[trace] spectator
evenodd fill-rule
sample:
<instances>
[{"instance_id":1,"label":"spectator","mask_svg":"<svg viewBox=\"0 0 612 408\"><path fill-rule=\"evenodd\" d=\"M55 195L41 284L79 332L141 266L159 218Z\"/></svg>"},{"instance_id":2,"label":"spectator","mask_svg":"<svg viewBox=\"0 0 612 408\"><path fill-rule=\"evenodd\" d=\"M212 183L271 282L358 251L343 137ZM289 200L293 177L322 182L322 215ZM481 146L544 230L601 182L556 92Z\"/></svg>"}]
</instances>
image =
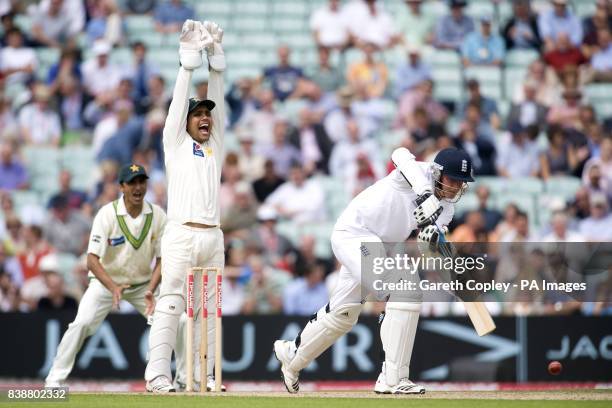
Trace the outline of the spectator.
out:
<instances>
[{"instance_id":1,"label":"spectator","mask_svg":"<svg viewBox=\"0 0 612 408\"><path fill-rule=\"evenodd\" d=\"M372 0L356 0L344 6L342 10L342 14L349 33L351 42L353 46L361 47L367 43L374 44L377 49L383 49L391 47L399 42L400 37L396 31L392 17L385 11L380 1Z\"/></svg>"},{"instance_id":2,"label":"spectator","mask_svg":"<svg viewBox=\"0 0 612 408\"><path fill-rule=\"evenodd\" d=\"M266 159L264 166L264 173L262 177L253 182L253 189L256 197L259 203L263 203L269 195L285 182L285 180L279 176L275 170L275 165L273 159Z\"/></svg>"},{"instance_id":3,"label":"spectator","mask_svg":"<svg viewBox=\"0 0 612 408\"><path fill-rule=\"evenodd\" d=\"M115 134L118 128L125 125L131 117L133 107L130 102L122 101L118 101L113 104L113 109L100 120L96 125L93 132L92 148L95 158L99 155L106 141ZM97 99L106 99L104 94Z\"/></svg>"},{"instance_id":4,"label":"spectator","mask_svg":"<svg viewBox=\"0 0 612 408\"><path fill-rule=\"evenodd\" d=\"M33 19L32 28L32 35L34 40L39 44L43 46L59 48L64 44L72 43L78 32L72 24L72 16L63 10L64 0L50 0L47 8L41 6Z\"/></svg>"},{"instance_id":5,"label":"spectator","mask_svg":"<svg viewBox=\"0 0 612 408\"><path fill-rule=\"evenodd\" d=\"M302 98L304 98L307 102L306 106L315 116L317 122L321 122L326 115L337 107L336 100L334 96L327 93L324 93L320 86L313 81L309 80L301 80L299 85Z\"/></svg>"},{"instance_id":6,"label":"spectator","mask_svg":"<svg viewBox=\"0 0 612 408\"><path fill-rule=\"evenodd\" d=\"M418 85L413 90L406 93L402 96L399 102L397 117L394 122L395 127L403 126L401 124L407 124L411 127L414 126L414 113L418 107L422 107L434 123L441 124L445 122L448 116L448 110L433 98L433 88L434 84L432 80L425 80Z\"/></svg>"},{"instance_id":7,"label":"spectator","mask_svg":"<svg viewBox=\"0 0 612 408\"><path fill-rule=\"evenodd\" d=\"M72 131L80 131L86 128L86 123L84 114L85 108L85 96L80 81L75 78L71 77L61 82L58 92L58 108L60 115L61 127L66 131L65 135Z\"/></svg>"},{"instance_id":8,"label":"spectator","mask_svg":"<svg viewBox=\"0 0 612 408\"><path fill-rule=\"evenodd\" d=\"M236 184L234 201L223 215L221 224L224 234L229 234L241 232L242 230L246 230L256 223L257 204L254 202L252 189L250 184L244 181L242 181Z\"/></svg>"},{"instance_id":9,"label":"spectator","mask_svg":"<svg viewBox=\"0 0 612 408\"><path fill-rule=\"evenodd\" d=\"M480 109L478 105L474 104L469 104L466 116L468 119L462 125L457 140L455 141L456 147L466 151L470 156L472 160L474 172L475 175L496 175L495 164L496 151L491 136L481 132L480 123Z\"/></svg>"},{"instance_id":10,"label":"spectator","mask_svg":"<svg viewBox=\"0 0 612 408\"><path fill-rule=\"evenodd\" d=\"M343 15L340 9L340 0L329 0L327 4L322 6L314 11L310 18L309 24L316 44L320 49L327 49L332 48L342 50L348 45L349 39L349 35Z\"/></svg>"},{"instance_id":11,"label":"spectator","mask_svg":"<svg viewBox=\"0 0 612 408\"><path fill-rule=\"evenodd\" d=\"M289 240L278 233L276 227L278 215L273 208L262 205L257 212L257 224L252 228L250 236L247 241L249 248L262 254L267 264L288 269L283 258L292 251L292 246Z\"/></svg>"},{"instance_id":12,"label":"spectator","mask_svg":"<svg viewBox=\"0 0 612 408\"><path fill-rule=\"evenodd\" d=\"M450 241L460 243L488 242L488 234L486 228L485 220L482 214L478 211L471 211L466 215L464 224L460 225L452 232Z\"/></svg>"},{"instance_id":13,"label":"spectator","mask_svg":"<svg viewBox=\"0 0 612 408\"><path fill-rule=\"evenodd\" d=\"M485 224L485 229L488 233L493 232L498 224L502 219L502 215L497 209L492 209L489 203L490 194L490 190L486 185L481 185L476 188L476 195L478 199L478 210L482 216L484 220Z\"/></svg>"},{"instance_id":14,"label":"spectator","mask_svg":"<svg viewBox=\"0 0 612 408\"><path fill-rule=\"evenodd\" d=\"M331 65L330 60L330 49L323 47L319 47L318 52L318 66L309 76L311 80L315 83L325 92L329 94L334 92L344 84L344 78L342 73L338 68Z\"/></svg>"},{"instance_id":15,"label":"spectator","mask_svg":"<svg viewBox=\"0 0 612 408\"><path fill-rule=\"evenodd\" d=\"M514 48L521 49L526 49L530 48L539 51L542 43L537 22L537 15L532 11L529 0L517 0L513 2L513 12L509 21L507 22L503 31L503 35L506 44L506 48L510 49Z\"/></svg>"},{"instance_id":16,"label":"spectator","mask_svg":"<svg viewBox=\"0 0 612 408\"><path fill-rule=\"evenodd\" d=\"M0 195L2 203L3 217L4 224L4 232L2 235L2 243L8 252L15 255L25 248L25 244L23 231L24 229L19 217L15 214L10 194L6 191Z\"/></svg>"},{"instance_id":17,"label":"spectator","mask_svg":"<svg viewBox=\"0 0 612 408\"><path fill-rule=\"evenodd\" d=\"M47 145L56 147L60 144L62 132L60 116L49 105L51 94L49 88L44 85L40 84L35 86L34 91L34 102L23 107L19 115L19 122L21 135L25 143L29 145Z\"/></svg>"},{"instance_id":18,"label":"spectator","mask_svg":"<svg viewBox=\"0 0 612 408\"><path fill-rule=\"evenodd\" d=\"M279 118L274 106L274 94L272 90L268 89L264 89L259 92L258 99L258 108L242 121L241 124L250 127L255 138L255 144L256 148L261 148L272 143L273 143L276 124L279 121L285 120Z\"/></svg>"},{"instance_id":19,"label":"spectator","mask_svg":"<svg viewBox=\"0 0 612 408\"><path fill-rule=\"evenodd\" d=\"M585 240L584 236L577 232L569 229L568 226L569 220L567 215L563 212L557 212L552 217L551 223L552 231L547 235L542 238L542 242L548 243L563 242L584 242Z\"/></svg>"},{"instance_id":20,"label":"spectator","mask_svg":"<svg viewBox=\"0 0 612 408\"><path fill-rule=\"evenodd\" d=\"M610 180L606 179L601 173L601 169L599 165L594 164L589 167L588 172L586 180L583 180L583 184L586 189L586 197L588 202L588 196L594 194L598 194L603 195L607 197L609 202L612 203L612 186L609 184Z\"/></svg>"},{"instance_id":21,"label":"spectator","mask_svg":"<svg viewBox=\"0 0 612 408\"><path fill-rule=\"evenodd\" d=\"M300 224L321 221L325 220L325 209L324 204L325 196L322 188L319 182L315 179L306 180L305 172L301 165L297 164L293 164L290 171L289 181L277 188L266 200L264 204L273 207L279 215L296 223Z\"/></svg>"},{"instance_id":22,"label":"spectator","mask_svg":"<svg viewBox=\"0 0 612 408\"><path fill-rule=\"evenodd\" d=\"M44 297L48 294L48 289L46 284L44 275L59 270L59 262L56 253L50 253L40 258L38 265L38 269L36 275L26 280L25 281L21 288L21 296L24 304L20 307L28 310L35 310L40 299Z\"/></svg>"},{"instance_id":23,"label":"spectator","mask_svg":"<svg viewBox=\"0 0 612 408\"><path fill-rule=\"evenodd\" d=\"M237 188L241 183L241 176L238 164L238 157L236 153L231 152L226 155L225 162L222 169L222 173L221 177L223 181L219 192L221 213L225 213L226 210L235 203L237 192Z\"/></svg>"},{"instance_id":24,"label":"spectator","mask_svg":"<svg viewBox=\"0 0 612 408\"><path fill-rule=\"evenodd\" d=\"M462 0L450 0L449 5L451 9L451 14L443 17L438 20L436 27L434 45L438 48L442 49L459 50L465 37L475 29L474 23L470 17L464 15L463 10L466 5L466 1Z\"/></svg>"},{"instance_id":25,"label":"spectator","mask_svg":"<svg viewBox=\"0 0 612 408\"><path fill-rule=\"evenodd\" d=\"M514 219L513 227L509 229L499 237L499 242L533 242L535 239L529 231L529 221L527 213L516 209L515 221Z\"/></svg>"},{"instance_id":26,"label":"spectator","mask_svg":"<svg viewBox=\"0 0 612 408\"><path fill-rule=\"evenodd\" d=\"M598 32L601 30L610 30L612 27L612 18L608 11L608 0L601 0L596 3L596 10L593 16L587 17L583 20L584 35L581 49L586 57L590 59L594 53L599 50L598 37Z\"/></svg>"},{"instance_id":27,"label":"spectator","mask_svg":"<svg viewBox=\"0 0 612 408\"><path fill-rule=\"evenodd\" d=\"M195 15L192 8L184 4L182 0L167 0L169 1L159 2L154 11L155 30L163 34L171 34L179 32L184 21L188 19L195 19Z\"/></svg>"},{"instance_id":28,"label":"spectator","mask_svg":"<svg viewBox=\"0 0 612 408\"><path fill-rule=\"evenodd\" d=\"M262 150L263 156L274 163L274 171L281 177L287 177L292 163L297 162L301 162L302 157L299 149L287 141L288 125L286 121L282 120L278 120L274 126L274 140L272 145L265 146Z\"/></svg>"},{"instance_id":29,"label":"spectator","mask_svg":"<svg viewBox=\"0 0 612 408\"><path fill-rule=\"evenodd\" d=\"M283 312L288 315L293 315L308 316L314 314L327 303L328 299L327 289L324 282L325 270L325 266L319 263L310 268L303 277L298 278L288 283L283 293Z\"/></svg>"},{"instance_id":30,"label":"spectator","mask_svg":"<svg viewBox=\"0 0 612 408\"><path fill-rule=\"evenodd\" d=\"M607 197L605 195L596 193L590 195L590 216L579 223L579 232L587 241L604 242L608 242L612 241L612 216L609 211L609 206Z\"/></svg>"},{"instance_id":31,"label":"spectator","mask_svg":"<svg viewBox=\"0 0 612 408\"><path fill-rule=\"evenodd\" d=\"M583 36L582 26L580 20L567 7L567 0L551 0L553 8L542 12L538 18L538 26L540 34L544 42L545 51L549 51L554 49L560 33L564 33L569 36L571 44L577 47L581 44Z\"/></svg>"},{"instance_id":32,"label":"spectator","mask_svg":"<svg viewBox=\"0 0 612 408\"><path fill-rule=\"evenodd\" d=\"M547 113L547 108L536 100L538 85L529 79L523 83L524 99L521 103L512 103L508 116L507 123L513 123L518 122L524 127L535 125L541 128L545 122Z\"/></svg>"},{"instance_id":33,"label":"spectator","mask_svg":"<svg viewBox=\"0 0 612 408\"><path fill-rule=\"evenodd\" d=\"M86 31L88 41L91 46L98 40L103 40L114 47L123 44L124 40L124 30L122 18L120 14L115 0L101 0L98 12L91 18L87 24Z\"/></svg>"},{"instance_id":34,"label":"spectator","mask_svg":"<svg viewBox=\"0 0 612 408\"><path fill-rule=\"evenodd\" d=\"M81 0L62 0L61 10L60 11L64 16L68 16L69 26L69 31L77 34L84 31L86 15L84 2ZM38 7L38 12L43 14L48 12L51 7L52 0L42 0Z\"/></svg>"},{"instance_id":35,"label":"spectator","mask_svg":"<svg viewBox=\"0 0 612 408\"><path fill-rule=\"evenodd\" d=\"M398 66L395 77L396 79L394 85L394 95L399 98L406 92L413 89L425 80L432 80L432 71L430 65L422 62L419 49L413 45L406 48L408 59L407 63Z\"/></svg>"},{"instance_id":36,"label":"spectator","mask_svg":"<svg viewBox=\"0 0 612 408\"><path fill-rule=\"evenodd\" d=\"M14 256L8 252L6 246L0 241L0 279L2 279L2 275L5 274L9 277L11 283L17 287L20 287L24 279L22 270L18 259Z\"/></svg>"},{"instance_id":37,"label":"spectator","mask_svg":"<svg viewBox=\"0 0 612 408\"><path fill-rule=\"evenodd\" d=\"M545 64L539 59L532 62L529 66L524 82L530 82L536 85L536 95L535 100L539 103L547 107L548 107L558 100L557 80L554 74L546 69ZM516 86L512 99L513 103L520 103L525 100L524 89L525 88Z\"/></svg>"},{"instance_id":38,"label":"spectator","mask_svg":"<svg viewBox=\"0 0 612 408\"><path fill-rule=\"evenodd\" d=\"M423 148L427 147L432 141L445 135L445 130L443 126L432 122L424 108L419 107L415 109L411 123L406 123L405 127L412 139L420 146L416 148L420 150Z\"/></svg>"},{"instance_id":39,"label":"spectator","mask_svg":"<svg viewBox=\"0 0 612 408\"><path fill-rule=\"evenodd\" d=\"M0 245L0 312L13 312L18 311L20 299L19 296L19 287L20 285L15 282L15 279L21 279L21 273L18 262L12 257L8 256L3 245Z\"/></svg>"},{"instance_id":40,"label":"spectator","mask_svg":"<svg viewBox=\"0 0 612 408\"><path fill-rule=\"evenodd\" d=\"M584 184L589 184L590 169L594 166L598 166L601 172L603 178L601 187L608 188L612 187L612 137L608 136L603 139L600 144L600 148L599 157L593 157L588 160L584 166L582 177Z\"/></svg>"},{"instance_id":41,"label":"spectator","mask_svg":"<svg viewBox=\"0 0 612 408\"><path fill-rule=\"evenodd\" d=\"M612 38L609 29L598 30L598 43L601 48L593 54L590 67L592 72L590 74L589 81L598 82L612 82Z\"/></svg>"},{"instance_id":42,"label":"spectator","mask_svg":"<svg viewBox=\"0 0 612 408\"><path fill-rule=\"evenodd\" d=\"M235 82L232 85L226 96L226 101L230 109L229 120L230 127L234 127L240 124L247 118L256 111L256 107L257 101L255 97L255 82L250 78L245 77L239 79Z\"/></svg>"},{"instance_id":43,"label":"spectator","mask_svg":"<svg viewBox=\"0 0 612 408\"><path fill-rule=\"evenodd\" d=\"M66 198L62 196L57 196L50 204L51 215L43 227L45 237L51 245L61 252L67 252L77 256L81 255L87 247L88 237L90 225L88 220L84 218L81 214L71 209L68 205Z\"/></svg>"},{"instance_id":44,"label":"spectator","mask_svg":"<svg viewBox=\"0 0 612 408\"><path fill-rule=\"evenodd\" d=\"M568 66L579 66L583 64L587 61L579 48L571 43L568 34L562 32L557 35L555 43L554 49L550 50L544 54L544 61L552 68L553 68L558 75Z\"/></svg>"},{"instance_id":45,"label":"spectator","mask_svg":"<svg viewBox=\"0 0 612 408\"><path fill-rule=\"evenodd\" d=\"M550 126L547 133L548 139L548 148L540 154L541 177L545 180L552 176L565 175L571 175L578 164L578 159L576 150L572 144L567 141L566 137L566 133L563 128L556 126Z\"/></svg>"},{"instance_id":46,"label":"spectator","mask_svg":"<svg viewBox=\"0 0 612 408\"><path fill-rule=\"evenodd\" d=\"M121 78L121 71L119 67L109 61L109 55L111 48L109 44L103 41L98 41L93 45L92 50L94 57L84 63L82 68L83 76L83 83L88 94L94 97L96 97L105 92L114 91L118 85Z\"/></svg>"},{"instance_id":47,"label":"spectator","mask_svg":"<svg viewBox=\"0 0 612 408\"><path fill-rule=\"evenodd\" d=\"M497 164L497 171L500 176L510 178L533 177L537 176L540 170L539 165L538 151L536 144L529 139L528 134L529 128L525 128L518 123L514 123L509 126L509 131L512 137L510 143L501 150Z\"/></svg>"},{"instance_id":48,"label":"spectator","mask_svg":"<svg viewBox=\"0 0 612 408\"><path fill-rule=\"evenodd\" d=\"M166 90L166 84L164 78L158 74L154 74L147 80L147 96L141 99L142 106L148 111L158 110L167 111L170 103L171 97ZM138 79L135 79L135 89L137 89Z\"/></svg>"},{"instance_id":49,"label":"spectator","mask_svg":"<svg viewBox=\"0 0 612 408\"><path fill-rule=\"evenodd\" d=\"M266 68L263 74L263 79L269 82L275 97L280 101L284 101L288 98L290 98L295 91L299 80L304 77L302 69L291 65L290 62L290 48L286 45L282 45L277 49L277 53L279 61L278 65Z\"/></svg>"},{"instance_id":50,"label":"spectator","mask_svg":"<svg viewBox=\"0 0 612 408\"><path fill-rule=\"evenodd\" d=\"M77 190L73 189L71 184L72 178L70 171L66 170L61 170L59 177L59 181L60 191L52 196L48 205L49 208L51 203L56 201L58 197L62 196L67 201L69 208L76 210L81 209L87 200L87 196L84 192Z\"/></svg>"},{"instance_id":51,"label":"spectator","mask_svg":"<svg viewBox=\"0 0 612 408\"><path fill-rule=\"evenodd\" d=\"M280 312L282 308L282 301L281 294L290 280L290 275L272 268L264 263L262 258L257 256L251 256L249 259L249 266L252 272L250 280L246 286L245 291L245 299L242 311L246 314L267 314Z\"/></svg>"},{"instance_id":52,"label":"spectator","mask_svg":"<svg viewBox=\"0 0 612 408\"><path fill-rule=\"evenodd\" d=\"M42 259L53 251L53 249L43 237L43 231L39 225L29 225L23 229L24 245L26 246L17 253L17 259L19 262L22 273L24 282L39 275L41 271L39 265Z\"/></svg>"},{"instance_id":53,"label":"spectator","mask_svg":"<svg viewBox=\"0 0 612 408\"><path fill-rule=\"evenodd\" d=\"M475 101L467 103L464 120L460 125L460 130L466 130L474 132L477 138L484 140L486 140L491 143L495 143L495 135L490 123L483 118L481 104Z\"/></svg>"},{"instance_id":54,"label":"spectator","mask_svg":"<svg viewBox=\"0 0 612 408\"><path fill-rule=\"evenodd\" d=\"M133 61L129 66L125 67L124 78L127 77L131 78L133 82L133 100L140 100L149 96L149 85L150 81L155 75L159 75L159 68L147 58L147 46L141 41L136 41L131 46ZM159 78L163 81L163 77Z\"/></svg>"},{"instance_id":55,"label":"spectator","mask_svg":"<svg viewBox=\"0 0 612 408\"><path fill-rule=\"evenodd\" d=\"M471 79L467 81L466 85L468 93L468 99L461 108L461 112L466 115L467 106L471 104L476 104L479 106L481 115L481 121L485 124L497 130L500 126L501 120L498 111L497 104L495 100L481 94L479 81L475 79Z\"/></svg>"},{"instance_id":56,"label":"spectator","mask_svg":"<svg viewBox=\"0 0 612 408\"><path fill-rule=\"evenodd\" d=\"M347 124L349 120L355 120L358 122L361 134L361 137L368 137L378 129L377 121L365 115L358 115L355 108L355 91L349 86L343 86L336 92L336 97L338 108L329 113L325 118L323 123L326 131L330 138L335 143L348 139L347 128Z\"/></svg>"},{"instance_id":57,"label":"spectator","mask_svg":"<svg viewBox=\"0 0 612 408\"><path fill-rule=\"evenodd\" d=\"M347 131L350 138L346 141L342 141L336 144L333 149L330 160L330 175L335 178L346 182L352 179L355 175L357 171L357 159L360 154L365 155L369 160L372 165L375 178L378 179L384 177L384 168L377 155L378 149L376 143L371 139L361 139L358 124L354 119L347 123Z\"/></svg>"},{"instance_id":58,"label":"spectator","mask_svg":"<svg viewBox=\"0 0 612 408\"><path fill-rule=\"evenodd\" d=\"M5 77L4 81L6 85L19 84L24 84L31 78L37 67L38 63L36 55L33 49L28 47L24 46L24 40L23 35L17 27L4 34L8 45L0 50L0 77Z\"/></svg>"},{"instance_id":59,"label":"spectator","mask_svg":"<svg viewBox=\"0 0 612 408\"><path fill-rule=\"evenodd\" d=\"M236 131L238 140L240 144L239 159L239 163L238 163L241 175L244 180L251 182L261 177L264 172L264 165L265 159L263 155L257 153L253 148L254 139L248 128L241 128Z\"/></svg>"},{"instance_id":60,"label":"spectator","mask_svg":"<svg viewBox=\"0 0 612 408\"><path fill-rule=\"evenodd\" d=\"M64 48L61 53L59 61L51 66L48 71L46 83L50 88L51 92L54 93L61 87L64 82L76 80L81 81L82 77L80 66L80 52L74 49Z\"/></svg>"},{"instance_id":61,"label":"spectator","mask_svg":"<svg viewBox=\"0 0 612 408\"><path fill-rule=\"evenodd\" d=\"M403 37L403 42L409 47L419 48L427 44L431 44L433 40L433 31L435 20L433 16L422 12L423 0L405 0L406 7L397 17L397 25Z\"/></svg>"},{"instance_id":62,"label":"spectator","mask_svg":"<svg viewBox=\"0 0 612 408\"><path fill-rule=\"evenodd\" d=\"M28 188L28 175L25 167L16 156L12 145L7 142L0 143L0 190L22 190Z\"/></svg>"},{"instance_id":63,"label":"spectator","mask_svg":"<svg viewBox=\"0 0 612 408\"><path fill-rule=\"evenodd\" d=\"M376 51L375 45L371 43L366 43L363 47L364 60L360 62L356 62L350 65L347 70L347 81L349 85L356 89L362 86L365 88L368 98L382 98L388 84L388 70L384 63L376 61L374 54Z\"/></svg>"},{"instance_id":64,"label":"spectator","mask_svg":"<svg viewBox=\"0 0 612 408\"><path fill-rule=\"evenodd\" d=\"M326 132L324 127L321 122L317 113L305 108L300 111L299 116L299 124L297 132L292 133L288 141L301 151L301 162L307 174L312 174L317 171L321 171L325 173L329 173L328 164L333 144Z\"/></svg>"},{"instance_id":65,"label":"spectator","mask_svg":"<svg viewBox=\"0 0 612 408\"><path fill-rule=\"evenodd\" d=\"M78 307L77 301L72 297L66 294L64 287L64 278L56 271L46 271L43 275L47 290L47 294L38 301L37 309L43 311L76 311Z\"/></svg>"},{"instance_id":66,"label":"spectator","mask_svg":"<svg viewBox=\"0 0 612 408\"><path fill-rule=\"evenodd\" d=\"M99 162L106 160L113 160L121 165L132 161L132 156L144 138L144 119L134 115L132 103L124 100L117 103L117 129L102 145L95 159Z\"/></svg>"},{"instance_id":67,"label":"spectator","mask_svg":"<svg viewBox=\"0 0 612 408\"><path fill-rule=\"evenodd\" d=\"M577 89L573 88L569 88L564 90L562 94L564 102L553 105L548 112L547 117L547 123L550 125L558 125L567 128L576 128L579 124L580 101L583 94Z\"/></svg>"},{"instance_id":68,"label":"spectator","mask_svg":"<svg viewBox=\"0 0 612 408\"><path fill-rule=\"evenodd\" d=\"M500 66L505 54L505 46L502 37L491 30L492 20L491 16L484 16L480 18L481 26L480 31L473 31L467 34L461 44L461 51L463 59L463 65L467 67L471 65L485 65Z\"/></svg>"},{"instance_id":69,"label":"spectator","mask_svg":"<svg viewBox=\"0 0 612 408\"><path fill-rule=\"evenodd\" d=\"M10 100L4 95L0 93L0 142L5 141L16 141L18 138L18 126L17 119L10 105Z\"/></svg>"}]
</instances>

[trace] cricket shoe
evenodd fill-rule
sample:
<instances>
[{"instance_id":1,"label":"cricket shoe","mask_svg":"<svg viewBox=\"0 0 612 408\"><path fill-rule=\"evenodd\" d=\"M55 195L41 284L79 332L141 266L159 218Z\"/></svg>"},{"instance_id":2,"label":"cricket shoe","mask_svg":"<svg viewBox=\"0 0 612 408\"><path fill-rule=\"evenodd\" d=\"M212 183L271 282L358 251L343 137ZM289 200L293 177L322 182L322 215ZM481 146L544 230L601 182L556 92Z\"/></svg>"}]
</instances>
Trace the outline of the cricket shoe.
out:
<instances>
[{"instance_id":1,"label":"cricket shoe","mask_svg":"<svg viewBox=\"0 0 612 408\"><path fill-rule=\"evenodd\" d=\"M281 363L281 379L289 393L297 393L299 390L299 373L289 369L288 366L292 359L290 348L292 342L284 340L276 340L273 348L276 359Z\"/></svg>"},{"instance_id":2,"label":"cricket shoe","mask_svg":"<svg viewBox=\"0 0 612 408\"><path fill-rule=\"evenodd\" d=\"M46 380L45 383L44 387L47 388L66 388L67 386L65 382L63 381Z\"/></svg>"},{"instance_id":3,"label":"cricket shoe","mask_svg":"<svg viewBox=\"0 0 612 408\"><path fill-rule=\"evenodd\" d=\"M162 375L156 377L152 380L146 382L146 388L145 386L147 392L157 393L161 394L166 393L176 392L176 390L167 377Z\"/></svg>"},{"instance_id":4,"label":"cricket shoe","mask_svg":"<svg viewBox=\"0 0 612 408\"><path fill-rule=\"evenodd\" d=\"M385 375L383 370L380 374L378 378L374 388L374 392L378 394L425 394L426 389L422 386L415 384L407 378L402 378L396 386L390 386L387 384Z\"/></svg>"},{"instance_id":5,"label":"cricket shoe","mask_svg":"<svg viewBox=\"0 0 612 408\"><path fill-rule=\"evenodd\" d=\"M207 378L207 391L210 392L211 392L216 390L215 383L215 379L213 375L208 375ZM226 389L225 385L221 384L221 392L226 392Z\"/></svg>"}]
</instances>

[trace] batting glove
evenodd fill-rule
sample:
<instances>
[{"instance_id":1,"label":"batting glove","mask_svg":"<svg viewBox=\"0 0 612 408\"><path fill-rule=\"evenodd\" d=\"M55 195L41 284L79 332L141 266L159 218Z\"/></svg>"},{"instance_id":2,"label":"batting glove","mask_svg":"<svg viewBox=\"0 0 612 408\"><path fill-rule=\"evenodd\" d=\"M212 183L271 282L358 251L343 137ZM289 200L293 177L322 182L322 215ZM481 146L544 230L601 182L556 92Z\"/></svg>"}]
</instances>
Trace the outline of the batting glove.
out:
<instances>
[{"instance_id":1,"label":"batting glove","mask_svg":"<svg viewBox=\"0 0 612 408\"><path fill-rule=\"evenodd\" d=\"M180 44L179 50L180 62L183 67L188 70L194 70L202 65L202 49L207 45L207 41L212 44L212 39L209 34L207 39L206 35L207 33L203 28L202 23L198 21L186 20L183 25L179 40Z\"/></svg>"},{"instance_id":2,"label":"batting glove","mask_svg":"<svg viewBox=\"0 0 612 408\"><path fill-rule=\"evenodd\" d=\"M417 205L413 213L416 221L419 228L422 228L427 225L435 223L442 211L442 208L439 200L434 195L429 192L425 192L424 194L418 196L415 202Z\"/></svg>"},{"instance_id":3,"label":"batting glove","mask_svg":"<svg viewBox=\"0 0 612 408\"><path fill-rule=\"evenodd\" d=\"M417 242L422 242L428 244L431 251L436 252L440 254L445 257L452 257L454 254L454 249L452 244L445 239L444 235L446 231L446 227L443 230L439 229L435 224L430 224L423 228L419 233L417 237Z\"/></svg>"},{"instance_id":4,"label":"batting glove","mask_svg":"<svg viewBox=\"0 0 612 408\"><path fill-rule=\"evenodd\" d=\"M226 68L226 62L222 46L223 30L218 24L210 21L205 21L203 24L204 30L209 34L212 39L212 44L207 44L206 48L209 64L212 69L218 72L223 72Z\"/></svg>"}]
</instances>

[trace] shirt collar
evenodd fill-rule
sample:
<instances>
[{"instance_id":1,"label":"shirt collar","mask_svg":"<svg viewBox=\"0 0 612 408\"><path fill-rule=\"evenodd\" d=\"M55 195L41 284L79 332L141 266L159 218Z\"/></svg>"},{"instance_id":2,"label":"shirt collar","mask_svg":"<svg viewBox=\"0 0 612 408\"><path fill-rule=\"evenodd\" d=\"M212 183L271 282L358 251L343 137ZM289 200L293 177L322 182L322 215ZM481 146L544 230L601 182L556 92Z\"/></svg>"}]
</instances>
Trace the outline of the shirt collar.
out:
<instances>
[{"instance_id":1,"label":"shirt collar","mask_svg":"<svg viewBox=\"0 0 612 408\"><path fill-rule=\"evenodd\" d=\"M127 209L124 202L124 197L122 194L118 201L117 210L117 215L123 216L128 215ZM143 209L141 213L142 214L148 214L152 212L152 208L145 199L143 203Z\"/></svg>"}]
</instances>

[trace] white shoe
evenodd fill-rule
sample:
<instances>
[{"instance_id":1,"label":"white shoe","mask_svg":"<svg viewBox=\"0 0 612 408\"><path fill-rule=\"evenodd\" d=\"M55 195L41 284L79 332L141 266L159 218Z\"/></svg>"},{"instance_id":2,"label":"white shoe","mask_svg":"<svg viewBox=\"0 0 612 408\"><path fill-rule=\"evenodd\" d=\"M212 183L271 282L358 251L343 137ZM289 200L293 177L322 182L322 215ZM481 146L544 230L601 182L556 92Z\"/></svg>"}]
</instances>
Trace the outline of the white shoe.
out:
<instances>
[{"instance_id":1,"label":"white shoe","mask_svg":"<svg viewBox=\"0 0 612 408\"><path fill-rule=\"evenodd\" d=\"M186 384L177 378L176 377L173 383L173 387L175 388L176 392L184 392L186 388Z\"/></svg>"},{"instance_id":2,"label":"white shoe","mask_svg":"<svg viewBox=\"0 0 612 408\"><path fill-rule=\"evenodd\" d=\"M162 375L155 377L152 381L147 381L145 388L147 392L158 393L166 393L177 392L173 386L168 378Z\"/></svg>"},{"instance_id":3,"label":"white shoe","mask_svg":"<svg viewBox=\"0 0 612 408\"><path fill-rule=\"evenodd\" d=\"M273 348L276 359L281 363L281 379L289 393L297 393L299 390L299 372L295 372L286 368L292 359L291 352L290 353L291 342L284 340L276 340L274 344Z\"/></svg>"},{"instance_id":4,"label":"white shoe","mask_svg":"<svg viewBox=\"0 0 612 408\"><path fill-rule=\"evenodd\" d=\"M215 386L216 386L214 377L213 375L209 375L207 378L207 391L209 392L213 391L213 393L216 389ZM221 384L221 392L226 392L226 389L225 385Z\"/></svg>"},{"instance_id":5,"label":"white shoe","mask_svg":"<svg viewBox=\"0 0 612 408\"><path fill-rule=\"evenodd\" d=\"M402 378L397 385L393 386L389 386L386 381L386 378L384 372L381 372L378 378L374 388L374 392L378 394L425 394L426 391L425 388L419 385L415 384L407 378Z\"/></svg>"},{"instance_id":6,"label":"white shoe","mask_svg":"<svg viewBox=\"0 0 612 408\"><path fill-rule=\"evenodd\" d=\"M44 387L47 388L63 388L67 387L66 383L63 381L46 380L45 383Z\"/></svg>"}]
</instances>

